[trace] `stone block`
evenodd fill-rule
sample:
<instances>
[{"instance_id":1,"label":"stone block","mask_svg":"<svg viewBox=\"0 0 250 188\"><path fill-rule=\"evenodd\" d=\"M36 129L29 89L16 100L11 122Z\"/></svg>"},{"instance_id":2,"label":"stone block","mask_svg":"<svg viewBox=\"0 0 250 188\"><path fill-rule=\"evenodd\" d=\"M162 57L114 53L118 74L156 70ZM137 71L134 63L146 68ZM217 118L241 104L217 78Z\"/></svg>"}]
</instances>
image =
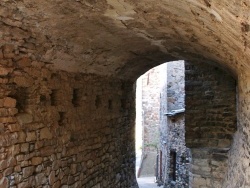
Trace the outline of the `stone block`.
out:
<instances>
[{"instance_id":1,"label":"stone block","mask_svg":"<svg viewBox=\"0 0 250 188\"><path fill-rule=\"evenodd\" d=\"M70 175L69 177L68 175L68 179L67 184L70 185L74 183L75 181L74 177Z\"/></svg>"},{"instance_id":2,"label":"stone block","mask_svg":"<svg viewBox=\"0 0 250 188\"><path fill-rule=\"evenodd\" d=\"M10 154L13 156L17 155L20 151L20 145L18 144L14 144L16 145L12 145L9 149Z\"/></svg>"},{"instance_id":3,"label":"stone block","mask_svg":"<svg viewBox=\"0 0 250 188\"><path fill-rule=\"evenodd\" d=\"M26 138L26 134L23 132L18 132L18 143L22 143L25 142Z\"/></svg>"},{"instance_id":4,"label":"stone block","mask_svg":"<svg viewBox=\"0 0 250 188\"><path fill-rule=\"evenodd\" d=\"M18 165L14 167L14 171L17 172L21 172L22 168L21 170L21 165Z\"/></svg>"},{"instance_id":5,"label":"stone block","mask_svg":"<svg viewBox=\"0 0 250 188\"><path fill-rule=\"evenodd\" d=\"M26 178L32 175L34 171L34 167L32 166L28 166L30 167L26 167L22 169L23 174L23 178Z\"/></svg>"},{"instance_id":6,"label":"stone block","mask_svg":"<svg viewBox=\"0 0 250 188\"><path fill-rule=\"evenodd\" d=\"M32 61L31 65L34 67L38 67L36 68L41 69L45 64L42 62L36 61Z\"/></svg>"},{"instance_id":7,"label":"stone block","mask_svg":"<svg viewBox=\"0 0 250 188\"><path fill-rule=\"evenodd\" d=\"M0 123L0 132L4 132L5 130L5 125L2 123Z\"/></svg>"},{"instance_id":8,"label":"stone block","mask_svg":"<svg viewBox=\"0 0 250 188\"><path fill-rule=\"evenodd\" d=\"M42 163L43 159L42 157L33 157L31 160L31 164L34 166L36 166Z\"/></svg>"},{"instance_id":9,"label":"stone block","mask_svg":"<svg viewBox=\"0 0 250 188\"><path fill-rule=\"evenodd\" d=\"M53 137L52 133L50 132L49 128L45 127L41 129L40 132L40 137L41 141L43 139L52 139Z\"/></svg>"},{"instance_id":10,"label":"stone block","mask_svg":"<svg viewBox=\"0 0 250 188\"><path fill-rule=\"evenodd\" d=\"M70 166L71 170L70 170L72 175L75 175L73 174L77 173L77 164L71 164L71 168Z\"/></svg>"},{"instance_id":11,"label":"stone block","mask_svg":"<svg viewBox=\"0 0 250 188\"><path fill-rule=\"evenodd\" d=\"M0 100L0 107L3 107L3 101L5 100L1 99Z\"/></svg>"},{"instance_id":12,"label":"stone block","mask_svg":"<svg viewBox=\"0 0 250 188\"><path fill-rule=\"evenodd\" d=\"M11 132L16 132L21 130L21 126L18 124L8 124L8 130Z\"/></svg>"},{"instance_id":13,"label":"stone block","mask_svg":"<svg viewBox=\"0 0 250 188\"><path fill-rule=\"evenodd\" d=\"M5 76L12 72L13 70L11 68L7 68L3 67L0 66L0 76Z\"/></svg>"},{"instance_id":14,"label":"stone block","mask_svg":"<svg viewBox=\"0 0 250 188\"><path fill-rule=\"evenodd\" d=\"M195 177L194 180L193 184L195 184L197 186L206 186L206 179L201 177Z\"/></svg>"},{"instance_id":15,"label":"stone block","mask_svg":"<svg viewBox=\"0 0 250 188\"><path fill-rule=\"evenodd\" d=\"M55 171L59 169L61 165L61 161L59 160L55 160L52 164L52 170L54 170Z\"/></svg>"},{"instance_id":16,"label":"stone block","mask_svg":"<svg viewBox=\"0 0 250 188\"><path fill-rule=\"evenodd\" d=\"M56 176L55 171L51 171L50 175L49 176L49 183L50 185L54 185L54 184L57 180Z\"/></svg>"},{"instance_id":17,"label":"stone block","mask_svg":"<svg viewBox=\"0 0 250 188\"><path fill-rule=\"evenodd\" d=\"M34 81L32 78L30 78L22 76L18 76L14 77L14 84L15 82L18 86L23 87L31 87L33 85Z\"/></svg>"},{"instance_id":18,"label":"stone block","mask_svg":"<svg viewBox=\"0 0 250 188\"><path fill-rule=\"evenodd\" d=\"M13 58L15 56L14 51L15 48L14 45L10 44L5 44L3 47L3 54L4 58L8 58L7 59L9 58Z\"/></svg>"},{"instance_id":19,"label":"stone block","mask_svg":"<svg viewBox=\"0 0 250 188\"><path fill-rule=\"evenodd\" d=\"M0 59L3 59L3 53L1 47L0 50Z\"/></svg>"},{"instance_id":20,"label":"stone block","mask_svg":"<svg viewBox=\"0 0 250 188\"><path fill-rule=\"evenodd\" d=\"M211 165L212 165L216 167L220 166L221 164L221 162L220 161L212 160L211 161Z\"/></svg>"},{"instance_id":21,"label":"stone block","mask_svg":"<svg viewBox=\"0 0 250 188\"><path fill-rule=\"evenodd\" d=\"M14 157L10 157L9 159L8 157L7 163L8 167L14 167L17 163L16 159Z\"/></svg>"},{"instance_id":22,"label":"stone block","mask_svg":"<svg viewBox=\"0 0 250 188\"><path fill-rule=\"evenodd\" d=\"M228 148L226 147L230 148L231 144L231 140L227 139L222 139L224 140L219 140L218 145L218 147L223 148Z\"/></svg>"},{"instance_id":23,"label":"stone block","mask_svg":"<svg viewBox=\"0 0 250 188\"><path fill-rule=\"evenodd\" d=\"M25 113L18 113L20 114L16 114L18 115L16 116L18 121L21 125L25 124L30 123L33 121L33 116L31 114Z\"/></svg>"},{"instance_id":24,"label":"stone block","mask_svg":"<svg viewBox=\"0 0 250 188\"><path fill-rule=\"evenodd\" d=\"M38 165L35 170L36 173L40 173L44 168L43 165Z\"/></svg>"},{"instance_id":25,"label":"stone block","mask_svg":"<svg viewBox=\"0 0 250 188\"><path fill-rule=\"evenodd\" d=\"M16 99L14 99L10 97L7 97L3 99L3 106L6 107L12 108L16 107Z\"/></svg>"},{"instance_id":26,"label":"stone block","mask_svg":"<svg viewBox=\"0 0 250 188\"><path fill-rule=\"evenodd\" d=\"M86 164L87 168L89 168L89 169L93 167L94 163L92 160L88 160Z\"/></svg>"},{"instance_id":27,"label":"stone block","mask_svg":"<svg viewBox=\"0 0 250 188\"><path fill-rule=\"evenodd\" d=\"M20 182L17 186L17 188L26 188L30 187L29 183L26 181L22 182Z\"/></svg>"},{"instance_id":28,"label":"stone block","mask_svg":"<svg viewBox=\"0 0 250 188\"><path fill-rule=\"evenodd\" d=\"M46 184L48 182L46 177L44 173L40 173L36 175L35 178L36 183L37 187L39 184L40 186Z\"/></svg>"},{"instance_id":29,"label":"stone block","mask_svg":"<svg viewBox=\"0 0 250 188\"><path fill-rule=\"evenodd\" d=\"M9 108L8 111L10 116L13 116L18 113L18 109L16 108Z\"/></svg>"},{"instance_id":30,"label":"stone block","mask_svg":"<svg viewBox=\"0 0 250 188\"><path fill-rule=\"evenodd\" d=\"M201 171L202 173L200 174L204 173L211 172L212 168L211 170L211 167L203 166L205 167L201 167Z\"/></svg>"},{"instance_id":31,"label":"stone block","mask_svg":"<svg viewBox=\"0 0 250 188\"><path fill-rule=\"evenodd\" d=\"M21 144L21 152L28 152L29 150L29 143L25 143Z\"/></svg>"},{"instance_id":32,"label":"stone block","mask_svg":"<svg viewBox=\"0 0 250 188\"><path fill-rule=\"evenodd\" d=\"M10 168L5 169L3 173L3 176L7 177L8 176L14 172L14 168L12 167L8 167Z\"/></svg>"},{"instance_id":33,"label":"stone block","mask_svg":"<svg viewBox=\"0 0 250 188\"><path fill-rule=\"evenodd\" d=\"M8 178L4 177L0 179L0 188L8 188L9 186L9 182Z\"/></svg>"},{"instance_id":34,"label":"stone block","mask_svg":"<svg viewBox=\"0 0 250 188\"><path fill-rule=\"evenodd\" d=\"M24 155L22 154L20 154L16 156L16 160L19 162L23 161L24 159Z\"/></svg>"},{"instance_id":35,"label":"stone block","mask_svg":"<svg viewBox=\"0 0 250 188\"><path fill-rule=\"evenodd\" d=\"M26 67L31 65L31 61L30 58L26 57L21 58L18 62L17 60L17 65L20 67Z\"/></svg>"},{"instance_id":36,"label":"stone block","mask_svg":"<svg viewBox=\"0 0 250 188\"><path fill-rule=\"evenodd\" d=\"M26 161L24 158L24 161L21 161L21 166L22 168L25 167L29 166L29 161ZM25 156L24 155L24 157L25 157Z\"/></svg>"},{"instance_id":37,"label":"stone block","mask_svg":"<svg viewBox=\"0 0 250 188\"><path fill-rule=\"evenodd\" d=\"M1 171L7 168L8 167L7 160L3 160L1 161L0 162L0 171Z\"/></svg>"},{"instance_id":38,"label":"stone block","mask_svg":"<svg viewBox=\"0 0 250 188\"><path fill-rule=\"evenodd\" d=\"M9 82L8 78L0 78L0 83L3 84L7 84Z\"/></svg>"},{"instance_id":39,"label":"stone block","mask_svg":"<svg viewBox=\"0 0 250 188\"><path fill-rule=\"evenodd\" d=\"M0 123L16 123L16 118L14 117L8 116L10 117L1 117L0 119Z\"/></svg>"},{"instance_id":40,"label":"stone block","mask_svg":"<svg viewBox=\"0 0 250 188\"><path fill-rule=\"evenodd\" d=\"M0 135L0 146L9 146L17 143L18 134L16 133L8 133L10 134Z\"/></svg>"},{"instance_id":41,"label":"stone block","mask_svg":"<svg viewBox=\"0 0 250 188\"><path fill-rule=\"evenodd\" d=\"M60 180L56 182L55 182L52 187L53 188L59 188L61 184Z\"/></svg>"},{"instance_id":42,"label":"stone block","mask_svg":"<svg viewBox=\"0 0 250 188\"><path fill-rule=\"evenodd\" d=\"M26 140L27 142L34 141L37 139L36 134L36 132L32 131L34 132L27 132Z\"/></svg>"},{"instance_id":43,"label":"stone block","mask_svg":"<svg viewBox=\"0 0 250 188\"><path fill-rule=\"evenodd\" d=\"M212 155L212 159L216 161L224 161L228 159L228 156L224 154L216 153Z\"/></svg>"},{"instance_id":44,"label":"stone block","mask_svg":"<svg viewBox=\"0 0 250 188\"><path fill-rule=\"evenodd\" d=\"M52 155L55 151L53 147L54 146L48 146L40 148L40 153L42 157L44 157Z\"/></svg>"}]
</instances>

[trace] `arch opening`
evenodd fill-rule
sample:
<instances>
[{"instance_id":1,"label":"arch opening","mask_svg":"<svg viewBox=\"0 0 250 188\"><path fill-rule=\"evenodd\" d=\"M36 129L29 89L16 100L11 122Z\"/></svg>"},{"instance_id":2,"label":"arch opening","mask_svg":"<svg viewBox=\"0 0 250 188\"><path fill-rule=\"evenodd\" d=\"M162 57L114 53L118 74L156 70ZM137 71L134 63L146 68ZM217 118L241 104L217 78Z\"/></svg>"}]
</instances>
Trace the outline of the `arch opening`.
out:
<instances>
[{"instance_id":1,"label":"arch opening","mask_svg":"<svg viewBox=\"0 0 250 188\"><path fill-rule=\"evenodd\" d=\"M142 181L145 181L139 177L147 177L154 176L157 183L166 187L191 187L202 186L206 187L213 186L223 186L228 168L228 159L234 133L236 132L236 80L226 72L210 64L205 64L192 62L182 62L168 62L152 69L147 72L137 80L137 116L142 126L142 152L141 163L137 172L138 182L143 187Z\"/></svg>"},{"instance_id":2,"label":"arch opening","mask_svg":"<svg viewBox=\"0 0 250 188\"><path fill-rule=\"evenodd\" d=\"M31 0L19 1L7 0L0 2L0 91L0 184L4 187L18 186L27 187L51 186L90 187L136 187L134 176L134 145L133 141L134 95L133 81L146 70L166 61L182 59L192 62L216 62L224 68L232 71L239 83L238 116L238 127L228 161L229 167L224 188L250 187L249 155L249 104L250 79L249 70L249 26L248 22L249 8L247 1L229 1L224 0L204 1L163 1L141 0L140 2L131 0L121 1L108 0L92 1L35 1ZM192 162L201 164L208 159L202 158L210 156L207 170L214 170L215 166L222 169L226 167L215 162L226 159L227 150L206 148L195 157L201 156ZM200 151L197 147L206 147L201 144L211 140L210 146L214 147L214 135L192 125L188 131L197 136L195 144L190 137L188 143L193 145L193 153ZM217 142L224 147L231 135L224 135L229 131L230 125L216 133L221 139ZM204 98L212 100L214 94L209 89ZM201 183L206 181L197 175L195 179ZM230 111L225 111L225 117L230 117ZM214 168L209 168L210 163ZM206 177L205 172L201 177Z\"/></svg>"}]
</instances>

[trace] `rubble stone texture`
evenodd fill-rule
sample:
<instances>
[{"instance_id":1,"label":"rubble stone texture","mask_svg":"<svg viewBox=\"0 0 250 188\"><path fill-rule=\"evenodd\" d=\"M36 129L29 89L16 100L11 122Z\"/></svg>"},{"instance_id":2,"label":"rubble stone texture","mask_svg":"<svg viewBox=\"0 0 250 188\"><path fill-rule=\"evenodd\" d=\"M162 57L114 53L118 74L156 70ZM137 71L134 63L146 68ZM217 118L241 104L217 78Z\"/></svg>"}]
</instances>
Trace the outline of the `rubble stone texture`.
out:
<instances>
[{"instance_id":1,"label":"rubble stone texture","mask_svg":"<svg viewBox=\"0 0 250 188\"><path fill-rule=\"evenodd\" d=\"M175 110L185 109L185 74L184 61L177 61L173 62L168 62L166 65L166 70L165 83L161 91L161 107L160 114L161 118L160 129L160 146L159 148L162 154L162 157L159 157L158 178L160 183L164 184L164 187L168 188L173 187L188 187L189 182L189 169L187 164L189 161L189 156L187 150L185 146L185 120L184 113L180 113L173 116L167 116L167 113L171 113L174 109Z\"/></svg>"},{"instance_id":2,"label":"rubble stone texture","mask_svg":"<svg viewBox=\"0 0 250 188\"><path fill-rule=\"evenodd\" d=\"M21 188L30 187L101 187L128 187L137 186L134 174L134 115L134 89L133 82L124 81L107 77L77 73L70 73L63 71L49 70L44 62L28 60L29 64L19 64L23 59L27 60L27 54L17 54L13 57L5 55L7 49L8 54L13 52L14 47L3 45L0 49L4 56L1 60L1 69L12 70L1 76L0 115L0 188L15 187Z\"/></svg>"},{"instance_id":3,"label":"rubble stone texture","mask_svg":"<svg viewBox=\"0 0 250 188\"><path fill-rule=\"evenodd\" d=\"M238 81L238 118L237 129L229 155L229 166L223 187L229 188L242 187L250 187L249 170L249 124L250 120L249 101L250 80L249 26L249 1L207 0L190 0L160 1L144 0L139 1L129 0L58 0L54 1L30 0L2 0L0 4L0 112L0 183L4 186L13 187L44 186L63 187L67 186L74 187L131 187L135 185L134 170L134 89L132 84L137 77L151 68L164 62L178 59L211 61L230 71ZM33 157L42 157L42 162L31 163Z\"/></svg>"},{"instance_id":4,"label":"rubble stone texture","mask_svg":"<svg viewBox=\"0 0 250 188\"><path fill-rule=\"evenodd\" d=\"M160 114L159 115L160 108L160 98L161 84L163 77L162 69L163 69L163 73L166 68L166 64L163 64L146 72L142 77L142 114L143 136L143 152L147 153L148 152L157 152L157 149L159 141L159 134Z\"/></svg>"},{"instance_id":5,"label":"rubble stone texture","mask_svg":"<svg viewBox=\"0 0 250 188\"><path fill-rule=\"evenodd\" d=\"M186 135L186 145L191 149L192 163L190 171L192 175L190 178L191 186L195 188L204 187L222 187L225 179L228 168L228 159L229 151L231 147L233 139L233 136L237 129L236 120L236 89L235 80L228 74L213 66L192 62L185 62L185 89L186 95L185 99L186 105L185 121Z\"/></svg>"}]
</instances>

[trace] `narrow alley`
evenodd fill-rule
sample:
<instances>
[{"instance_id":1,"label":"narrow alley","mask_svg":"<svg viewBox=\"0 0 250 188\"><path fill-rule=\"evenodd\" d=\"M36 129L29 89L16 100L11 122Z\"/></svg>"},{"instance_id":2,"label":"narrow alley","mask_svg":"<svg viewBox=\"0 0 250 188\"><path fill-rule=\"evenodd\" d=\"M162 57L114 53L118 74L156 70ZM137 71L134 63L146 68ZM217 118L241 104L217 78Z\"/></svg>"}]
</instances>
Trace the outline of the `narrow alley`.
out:
<instances>
[{"instance_id":1,"label":"narrow alley","mask_svg":"<svg viewBox=\"0 0 250 188\"><path fill-rule=\"evenodd\" d=\"M250 188L250 17L250 0L99 0L0 0L0 188L52 187L89 188L156 188L155 178L163 187L176 188ZM141 153L139 167L135 162L138 149ZM147 74L137 86L136 80L143 74ZM137 96L136 90L139 85L140 92ZM140 97L138 105L136 96ZM138 168L140 173L135 173ZM136 137L138 131L140 136Z\"/></svg>"},{"instance_id":2,"label":"narrow alley","mask_svg":"<svg viewBox=\"0 0 250 188\"><path fill-rule=\"evenodd\" d=\"M137 178L137 183L138 181L139 188L159 188L159 186L157 186L157 185L154 180L155 180L155 177L139 177L141 178Z\"/></svg>"}]
</instances>

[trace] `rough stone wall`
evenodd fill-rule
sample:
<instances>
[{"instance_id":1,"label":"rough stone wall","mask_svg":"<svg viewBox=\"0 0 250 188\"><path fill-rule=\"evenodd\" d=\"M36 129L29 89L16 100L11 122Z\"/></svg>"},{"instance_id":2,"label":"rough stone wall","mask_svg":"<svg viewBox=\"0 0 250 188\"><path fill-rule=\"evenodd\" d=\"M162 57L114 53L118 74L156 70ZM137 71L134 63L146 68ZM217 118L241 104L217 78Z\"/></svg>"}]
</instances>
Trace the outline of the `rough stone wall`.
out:
<instances>
[{"instance_id":1,"label":"rough stone wall","mask_svg":"<svg viewBox=\"0 0 250 188\"><path fill-rule=\"evenodd\" d=\"M161 149L163 155L162 172L162 182L164 183L164 187L188 187L188 169L186 163L188 158L185 145L185 122L183 113L172 117L166 116L166 113L170 112L173 110L181 109L185 108L185 103L184 99L185 95L185 91L184 86L185 86L184 63L183 61L178 61L174 62L167 62L167 77L165 85L162 90L161 95L161 137L160 141ZM171 152L175 152L175 159L171 159ZM172 178L174 174L175 178Z\"/></svg>"},{"instance_id":2,"label":"rough stone wall","mask_svg":"<svg viewBox=\"0 0 250 188\"><path fill-rule=\"evenodd\" d=\"M135 179L134 129L134 92L133 83L123 81L112 78L99 77L94 75L74 74L58 71L48 70L48 63L36 60L31 51L27 51L16 43L14 39L7 41L11 38L6 37L6 42L0 44L0 163L0 187L6 188L43 187L87 187L121 187L125 188L138 186Z\"/></svg>"},{"instance_id":3,"label":"rough stone wall","mask_svg":"<svg viewBox=\"0 0 250 188\"><path fill-rule=\"evenodd\" d=\"M190 63L186 62L185 67L186 77L185 75L186 107L185 119L186 127L186 141L187 147L191 148L192 159L191 180L194 184L190 187L221 187L224 180L228 165L228 151L230 148L233 135L236 130L236 84L234 79L230 75L215 67L198 63Z\"/></svg>"},{"instance_id":4,"label":"rough stone wall","mask_svg":"<svg viewBox=\"0 0 250 188\"><path fill-rule=\"evenodd\" d=\"M169 152L167 146L166 148L166 144L168 139L169 128L167 125L168 122L166 116L164 115L167 111L168 110L167 97L167 74L168 72L166 68L166 73L164 77L162 77L163 81L163 85L162 89L160 93L160 139L158 155L158 161L157 180L158 183L161 184L165 181L166 177L168 177L168 162Z\"/></svg>"},{"instance_id":5,"label":"rough stone wall","mask_svg":"<svg viewBox=\"0 0 250 188\"><path fill-rule=\"evenodd\" d=\"M250 117L249 112L250 100L249 96L250 86L250 77L249 72L246 72L246 70L242 70L242 74L239 77L238 88L238 92L237 119L238 117L237 126L237 131L234 136L234 140L230 151L229 152L229 160L228 169L227 173L226 180L223 185L223 188L248 187L250 187L250 165L249 161L250 157L249 150L250 152L249 139L250 131L249 127Z\"/></svg>"},{"instance_id":6,"label":"rough stone wall","mask_svg":"<svg viewBox=\"0 0 250 188\"><path fill-rule=\"evenodd\" d=\"M173 110L175 110L185 108L185 82L184 61L176 61L172 62L168 62L167 65L167 90L167 100L168 112L170 112Z\"/></svg>"},{"instance_id":7,"label":"rough stone wall","mask_svg":"<svg viewBox=\"0 0 250 188\"><path fill-rule=\"evenodd\" d=\"M167 64L163 64L161 65L156 67L152 69L151 69L142 76L142 111L143 139L143 148L144 152L147 152L152 151L156 152L159 140L159 135L160 113L160 93L162 86L162 82L163 76L166 71Z\"/></svg>"}]
</instances>

